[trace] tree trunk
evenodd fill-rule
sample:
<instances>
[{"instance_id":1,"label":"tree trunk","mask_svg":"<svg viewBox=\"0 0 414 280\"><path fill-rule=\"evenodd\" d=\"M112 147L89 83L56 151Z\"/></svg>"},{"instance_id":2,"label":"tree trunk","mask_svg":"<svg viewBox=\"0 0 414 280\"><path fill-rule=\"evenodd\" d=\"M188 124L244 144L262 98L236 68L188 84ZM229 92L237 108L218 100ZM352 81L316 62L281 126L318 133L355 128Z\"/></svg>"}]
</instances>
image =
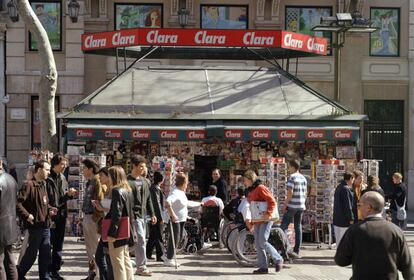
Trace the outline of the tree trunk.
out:
<instances>
[{"instance_id":1,"label":"tree trunk","mask_svg":"<svg viewBox=\"0 0 414 280\"><path fill-rule=\"evenodd\" d=\"M52 49L49 40L47 33L33 10L28 0L16 0L19 15L23 21L25 25L33 35L37 43L38 52L40 56L41 66L41 75L39 85L40 126L41 130L41 149L56 152L56 130L55 107L55 94L57 86L57 81L58 75Z\"/></svg>"}]
</instances>

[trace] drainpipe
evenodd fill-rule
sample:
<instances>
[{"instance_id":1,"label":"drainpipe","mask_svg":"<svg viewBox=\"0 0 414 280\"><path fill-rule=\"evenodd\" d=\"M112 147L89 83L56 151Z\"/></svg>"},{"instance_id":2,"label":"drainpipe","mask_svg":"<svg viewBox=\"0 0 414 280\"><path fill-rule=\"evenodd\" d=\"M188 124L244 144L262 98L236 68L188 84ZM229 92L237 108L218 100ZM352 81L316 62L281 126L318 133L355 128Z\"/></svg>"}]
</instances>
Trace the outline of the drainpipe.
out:
<instances>
[{"instance_id":1,"label":"drainpipe","mask_svg":"<svg viewBox=\"0 0 414 280\"><path fill-rule=\"evenodd\" d=\"M414 210L414 189L413 191L414 183L414 40L414 18L410 16L409 19L409 52L408 56L409 62L409 72L410 80L409 84L408 105L408 156L408 167L407 173L405 177L408 180L404 180L408 188L408 197L407 201L408 209ZM409 0L409 14L414 14L414 2Z\"/></svg>"},{"instance_id":2,"label":"drainpipe","mask_svg":"<svg viewBox=\"0 0 414 280\"><path fill-rule=\"evenodd\" d=\"M0 156L6 157L7 150L6 145L6 140L7 120L6 115L7 109L8 97L6 91L6 32L6 24L2 23L0 26L0 61L3 60L0 64L0 123Z\"/></svg>"}]
</instances>

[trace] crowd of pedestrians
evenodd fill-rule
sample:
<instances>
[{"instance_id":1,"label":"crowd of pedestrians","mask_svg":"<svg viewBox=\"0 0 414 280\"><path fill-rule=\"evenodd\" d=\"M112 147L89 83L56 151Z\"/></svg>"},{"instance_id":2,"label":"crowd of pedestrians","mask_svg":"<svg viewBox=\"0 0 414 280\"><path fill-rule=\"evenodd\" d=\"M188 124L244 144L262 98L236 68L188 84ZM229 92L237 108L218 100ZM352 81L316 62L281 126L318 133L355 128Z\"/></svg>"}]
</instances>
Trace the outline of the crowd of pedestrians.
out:
<instances>
[{"instance_id":1,"label":"crowd of pedestrians","mask_svg":"<svg viewBox=\"0 0 414 280\"><path fill-rule=\"evenodd\" d=\"M145 157L133 155L130 160L132 166L131 173L127 175L121 166L99 168L98 164L89 158L82 161L83 175L86 180L82 204L83 220L82 224L89 269L85 279L100 279L131 280L136 275L151 277L152 273L147 266L147 259L154 259L153 254L155 248L155 259L167 266L179 268L176 256L176 249L183 236L184 227L188 217L188 202L186 194L188 179L184 173L177 173L174 186L167 196L162 188L164 178L160 172L154 172L152 183L148 178L148 172ZM55 154L50 162L43 160L37 161L19 191L15 179L4 171L0 161L0 224L4 226L0 232L0 279L23 280L38 257L39 280L64 279L59 272L63 263L62 255L68 211L66 202L78 196L78 191L68 187L64 173L68 161L60 154ZM365 185L363 172L344 173L343 180L335 189L333 211L333 225L337 247L335 262L342 267L352 264L354 279L396 279L397 270L401 270L406 280L413 276L410 253L402 231L406 226L406 211L407 189L399 172L393 175L394 189L387 197L380 186L378 177L369 176ZM212 182L205 197L200 201L203 208L212 206L218 209L217 215L236 222L243 222L253 234L258 262L253 274L268 274L269 256L277 273L283 268L283 258L268 240L274 222L273 217L278 205L273 195L252 169L246 171L237 188L237 196L229 202L227 185L219 170L212 170ZM308 182L300 172L300 163L293 159L289 164L289 177L287 181L287 197L281 206L283 217L280 228L286 231L290 223L294 222L295 242L292 258L301 258L302 230L302 218L308 195ZM22 248L17 267L10 249L18 230L16 223L16 210L27 231L26 243ZM265 203L265 212L259 221L252 216L242 215L244 206L253 203ZM202 220L204 249L209 244L207 222ZM384 208L386 198L391 201L389 218ZM165 250L163 236L166 228L168 233L167 245ZM149 229L149 238L146 242L147 225ZM135 254L135 260L130 258L131 253ZM371 261L374 253L376 261Z\"/></svg>"}]
</instances>

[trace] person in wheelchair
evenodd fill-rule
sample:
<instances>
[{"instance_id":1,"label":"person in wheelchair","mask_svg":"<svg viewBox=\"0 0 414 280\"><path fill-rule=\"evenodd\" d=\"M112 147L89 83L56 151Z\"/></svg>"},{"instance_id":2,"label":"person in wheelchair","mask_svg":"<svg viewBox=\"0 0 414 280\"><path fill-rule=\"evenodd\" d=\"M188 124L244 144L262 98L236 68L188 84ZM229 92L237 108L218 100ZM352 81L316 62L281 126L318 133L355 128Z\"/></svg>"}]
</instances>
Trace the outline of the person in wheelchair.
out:
<instances>
[{"instance_id":1,"label":"person in wheelchair","mask_svg":"<svg viewBox=\"0 0 414 280\"><path fill-rule=\"evenodd\" d=\"M210 248L212 245L208 243L213 234L218 234L221 219L221 215L223 211L224 207L224 203L223 203L222 199L217 197L217 188L214 184L209 186L209 196L202 199L201 204L202 205L201 210L201 223L203 231L204 241L203 249Z\"/></svg>"},{"instance_id":2,"label":"person in wheelchair","mask_svg":"<svg viewBox=\"0 0 414 280\"><path fill-rule=\"evenodd\" d=\"M235 223L243 223L244 221L242 214L238 211L238 208L243 199L245 199L245 190L244 186L240 186L237 188L237 192L238 196L230 201L224 208L223 210L223 214L226 219Z\"/></svg>"}]
</instances>

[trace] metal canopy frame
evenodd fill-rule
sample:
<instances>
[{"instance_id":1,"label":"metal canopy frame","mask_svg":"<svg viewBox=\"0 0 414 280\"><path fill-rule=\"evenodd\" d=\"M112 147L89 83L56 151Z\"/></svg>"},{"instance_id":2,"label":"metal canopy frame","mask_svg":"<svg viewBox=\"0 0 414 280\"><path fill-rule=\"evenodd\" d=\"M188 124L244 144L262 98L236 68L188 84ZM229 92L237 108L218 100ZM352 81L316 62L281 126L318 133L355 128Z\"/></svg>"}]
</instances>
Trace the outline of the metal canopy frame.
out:
<instances>
[{"instance_id":1,"label":"metal canopy frame","mask_svg":"<svg viewBox=\"0 0 414 280\"><path fill-rule=\"evenodd\" d=\"M296 58L296 68L295 73L297 76L298 59L301 57L311 57L318 56L318 54L280 48L267 48L245 47L177 47L155 46L140 46L138 47L129 47L101 49L89 51L85 51L86 54L90 54L110 56L116 56L117 74L118 76L120 73L118 63L119 57L123 57L124 65L124 71L130 68L131 66L145 58L150 59L192 59L215 60L262 60L273 61L276 63L271 63L272 65L277 64L282 70L286 64L286 72L287 70L289 73L290 58ZM126 66L127 62L127 58L135 58L134 62L128 67ZM277 61L277 59L282 59L282 67ZM288 60L285 65L284 60Z\"/></svg>"}]
</instances>

